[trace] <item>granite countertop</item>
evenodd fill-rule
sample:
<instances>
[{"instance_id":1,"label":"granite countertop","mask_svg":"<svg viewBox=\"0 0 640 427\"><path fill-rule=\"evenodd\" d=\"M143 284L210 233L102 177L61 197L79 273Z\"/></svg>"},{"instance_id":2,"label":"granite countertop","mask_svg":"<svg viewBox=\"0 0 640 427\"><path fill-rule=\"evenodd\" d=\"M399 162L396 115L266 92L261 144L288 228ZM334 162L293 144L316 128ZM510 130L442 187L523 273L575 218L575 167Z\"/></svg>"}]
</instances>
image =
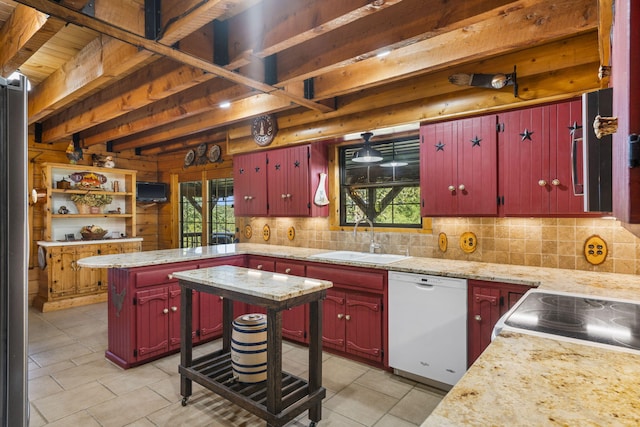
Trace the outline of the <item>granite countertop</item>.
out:
<instances>
[{"instance_id":1,"label":"granite countertop","mask_svg":"<svg viewBox=\"0 0 640 427\"><path fill-rule=\"evenodd\" d=\"M512 332L504 331L492 342L458 383L450 391L422 426L493 426L568 425L613 426L640 425L640 354ZM334 261L308 257L326 250L255 244L238 244L189 249L178 249L86 258L79 261L79 265L91 267L132 267L238 254L249 254L334 264L351 265L390 270L520 284L551 290L640 301L640 278L636 275L590 272L586 271L520 266L416 257L382 265L350 261Z\"/></svg>"},{"instance_id":2,"label":"granite countertop","mask_svg":"<svg viewBox=\"0 0 640 427\"><path fill-rule=\"evenodd\" d=\"M320 291L332 287L332 282L324 280L310 279L295 276L225 265L221 266L177 272L172 275L179 279L254 296L275 301L284 301L295 297Z\"/></svg>"}]
</instances>

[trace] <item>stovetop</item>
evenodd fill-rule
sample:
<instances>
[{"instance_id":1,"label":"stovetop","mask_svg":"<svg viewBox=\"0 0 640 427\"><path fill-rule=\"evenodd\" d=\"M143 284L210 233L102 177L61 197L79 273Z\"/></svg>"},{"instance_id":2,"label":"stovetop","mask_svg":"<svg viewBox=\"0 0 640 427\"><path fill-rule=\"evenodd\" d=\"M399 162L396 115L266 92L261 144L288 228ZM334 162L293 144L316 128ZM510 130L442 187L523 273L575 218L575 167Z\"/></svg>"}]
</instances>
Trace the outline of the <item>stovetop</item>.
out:
<instances>
[{"instance_id":1,"label":"stovetop","mask_svg":"<svg viewBox=\"0 0 640 427\"><path fill-rule=\"evenodd\" d=\"M562 294L537 291L529 291L510 312L503 322L508 327L592 342L640 351L640 303L595 298L585 295Z\"/></svg>"}]
</instances>

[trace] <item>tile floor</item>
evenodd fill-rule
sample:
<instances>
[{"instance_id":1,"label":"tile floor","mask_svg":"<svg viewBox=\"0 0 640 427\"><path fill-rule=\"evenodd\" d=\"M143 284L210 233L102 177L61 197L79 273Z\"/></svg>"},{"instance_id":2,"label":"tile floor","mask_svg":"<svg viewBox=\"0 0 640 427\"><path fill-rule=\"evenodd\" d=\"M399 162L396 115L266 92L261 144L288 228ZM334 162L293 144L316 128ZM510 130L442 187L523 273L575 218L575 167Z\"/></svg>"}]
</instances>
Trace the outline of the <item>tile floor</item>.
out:
<instances>
[{"instance_id":1,"label":"tile floor","mask_svg":"<svg viewBox=\"0 0 640 427\"><path fill-rule=\"evenodd\" d=\"M47 426L137 426L264 426L265 422L194 383L194 392L186 407L182 407L177 369L179 353L136 368L124 370L106 360L103 355L107 345L106 303L102 303L43 314L32 308L29 312L29 392L31 416L30 427ZM420 425L442 398L445 392L325 352L323 356L323 385L328 391L323 403L322 420L318 426L355 426L398 427ZM284 342L283 347L283 368L290 373L307 378L307 348ZM194 356L219 347L219 340L194 348ZM288 425L293 426L309 426L309 421L306 412Z\"/></svg>"}]
</instances>

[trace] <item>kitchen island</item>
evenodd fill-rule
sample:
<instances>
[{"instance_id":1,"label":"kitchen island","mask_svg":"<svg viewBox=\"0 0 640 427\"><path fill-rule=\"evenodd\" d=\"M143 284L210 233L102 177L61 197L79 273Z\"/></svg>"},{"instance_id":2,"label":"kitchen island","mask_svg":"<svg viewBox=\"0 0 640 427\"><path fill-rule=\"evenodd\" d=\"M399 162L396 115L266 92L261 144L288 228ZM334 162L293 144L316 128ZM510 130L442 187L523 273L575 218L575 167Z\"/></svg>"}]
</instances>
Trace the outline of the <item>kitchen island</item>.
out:
<instances>
[{"instance_id":1,"label":"kitchen island","mask_svg":"<svg viewBox=\"0 0 640 427\"><path fill-rule=\"evenodd\" d=\"M184 407L192 393L192 380L197 382L267 421L267 426L281 426L308 409L312 426L321 420L321 402L327 392L322 386L322 302L332 282L285 275L225 265L216 267L179 272L174 275L180 280L182 309L181 320L181 362L179 368L181 376L181 392ZM233 301L240 301L266 308L267 314L267 368L266 381L253 384L245 384L234 380L234 373L231 368L231 324L233 320ZM310 341L309 346L309 382L282 372L282 310L305 303L309 304ZM192 318L192 296L194 291L218 295L224 298L222 350L192 360L191 322Z\"/></svg>"},{"instance_id":2,"label":"kitchen island","mask_svg":"<svg viewBox=\"0 0 640 427\"><path fill-rule=\"evenodd\" d=\"M615 350L510 332L501 334L476 361L425 422L424 426L472 425L640 425L640 406L638 396L638 385L640 381L640 355ZM173 262L247 254L326 263L365 266L370 268L519 284L550 290L640 301L640 278L636 275L601 273L584 271L414 257L384 265L366 264L355 261L322 260L309 257L327 250L256 244L238 244L214 247L157 251L87 258L78 262L87 266L104 268L155 265Z\"/></svg>"}]
</instances>

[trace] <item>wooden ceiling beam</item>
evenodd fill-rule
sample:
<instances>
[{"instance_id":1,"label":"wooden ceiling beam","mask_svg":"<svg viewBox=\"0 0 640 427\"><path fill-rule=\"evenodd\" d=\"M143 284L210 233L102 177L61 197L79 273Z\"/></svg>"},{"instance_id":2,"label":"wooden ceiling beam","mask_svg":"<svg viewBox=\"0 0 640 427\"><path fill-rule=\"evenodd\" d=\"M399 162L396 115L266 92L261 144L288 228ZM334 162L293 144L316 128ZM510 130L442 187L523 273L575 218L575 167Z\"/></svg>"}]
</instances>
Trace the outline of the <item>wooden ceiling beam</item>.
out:
<instances>
[{"instance_id":1,"label":"wooden ceiling beam","mask_svg":"<svg viewBox=\"0 0 640 427\"><path fill-rule=\"evenodd\" d=\"M138 35L122 29L107 22L97 20L61 6L50 0L17 0L17 2L22 3L48 14L60 17L66 21L77 25L81 25L152 52L198 68L234 82L253 88L264 93L317 111L326 112L333 110L327 106L279 89L273 86L251 79L202 59Z\"/></svg>"},{"instance_id":2,"label":"wooden ceiling beam","mask_svg":"<svg viewBox=\"0 0 640 427\"><path fill-rule=\"evenodd\" d=\"M193 88L151 105L147 108L131 112L117 121L108 122L103 125L92 128L86 133L81 132L80 137L85 147L110 141L126 138L138 133L144 132L155 127L160 123L167 124L219 108L219 104L224 101L231 102L248 96L252 93L251 89L231 83L223 79L216 79L203 85L199 85Z\"/></svg>"},{"instance_id":3,"label":"wooden ceiling beam","mask_svg":"<svg viewBox=\"0 0 640 427\"><path fill-rule=\"evenodd\" d=\"M521 8L525 0L454 0L445 3L441 2L420 0L406 0L383 11L384 13L369 15L348 26L342 27L284 51L278 57L278 81L284 83L294 80L302 80L332 71L339 71L343 67L373 56L390 48L398 48L436 36L443 33L475 24L486 18L499 15L512 8Z\"/></svg>"},{"instance_id":4,"label":"wooden ceiling beam","mask_svg":"<svg viewBox=\"0 0 640 427\"><path fill-rule=\"evenodd\" d=\"M33 89L28 102L29 124L41 121L56 111L89 94L95 90L104 87L122 75L128 73L133 69L141 67L151 59L153 53L138 50L135 46L101 35L95 39L84 48L72 59Z\"/></svg>"},{"instance_id":5,"label":"wooden ceiling beam","mask_svg":"<svg viewBox=\"0 0 640 427\"><path fill-rule=\"evenodd\" d=\"M267 4L263 2L229 19L229 52L231 58L242 57L253 54L261 59L315 38L400 2L402 0L387 0L383 2L377 2L369 0L325 0L321 2L308 0L301 1L275 0Z\"/></svg>"},{"instance_id":6,"label":"wooden ceiling beam","mask_svg":"<svg viewBox=\"0 0 640 427\"><path fill-rule=\"evenodd\" d=\"M596 29L598 24L597 15L597 0L561 0L553 3L552 7L547 4L538 4L485 20L474 25L453 31L394 51L382 58L373 57L362 61L345 69L323 74L315 79L315 96L320 99L334 96L386 82L402 79L427 70L435 71L467 62L483 60L501 54ZM496 31L505 33L504 37L497 36Z\"/></svg>"},{"instance_id":7,"label":"wooden ceiling beam","mask_svg":"<svg viewBox=\"0 0 640 427\"><path fill-rule=\"evenodd\" d=\"M598 30L599 32L599 45L600 63L604 71L601 75L601 88L605 88L609 86L610 76L610 69L606 69L611 67L611 51L612 35L611 35L613 24L614 0L598 0L599 8L598 12L599 22Z\"/></svg>"},{"instance_id":8,"label":"wooden ceiling beam","mask_svg":"<svg viewBox=\"0 0 640 427\"><path fill-rule=\"evenodd\" d=\"M112 141L117 150L122 150L145 146L208 130L242 121L250 117L291 108L290 101L264 94L257 94L235 102L227 109L220 108L190 117L175 123L159 126L148 132L120 140Z\"/></svg>"},{"instance_id":9,"label":"wooden ceiling beam","mask_svg":"<svg viewBox=\"0 0 640 427\"><path fill-rule=\"evenodd\" d=\"M183 90L214 78L214 76L199 69L182 65L169 60L164 59L156 62L152 66L139 70L116 85L112 85L103 90L80 101L60 114L56 115L43 123L42 142L47 143L70 137L72 135L93 126L121 116L133 110L138 109Z\"/></svg>"},{"instance_id":10,"label":"wooden ceiling beam","mask_svg":"<svg viewBox=\"0 0 640 427\"><path fill-rule=\"evenodd\" d=\"M55 18L51 18L44 14L26 6L18 4L9 18L0 30L0 65L1 76L6 78L14 72L65 25L65 21Z\"/></svg>"},{"instance_id":11,"label":"wooden ceiling beam","mask_svg":"<svg viewBox=\"0 0 640 427\"><path fill-rule=\"evenodd\" d=\"M187 149L194 148L203 143L208 143L215 142L219 143L226 142L226 132L222 131L212 131L201 134L193 135L189 137L180 139L162 142L161 144L146 147L142 150L145 155L150 155L165 154Z\"/></svg>"}]
</instances>

